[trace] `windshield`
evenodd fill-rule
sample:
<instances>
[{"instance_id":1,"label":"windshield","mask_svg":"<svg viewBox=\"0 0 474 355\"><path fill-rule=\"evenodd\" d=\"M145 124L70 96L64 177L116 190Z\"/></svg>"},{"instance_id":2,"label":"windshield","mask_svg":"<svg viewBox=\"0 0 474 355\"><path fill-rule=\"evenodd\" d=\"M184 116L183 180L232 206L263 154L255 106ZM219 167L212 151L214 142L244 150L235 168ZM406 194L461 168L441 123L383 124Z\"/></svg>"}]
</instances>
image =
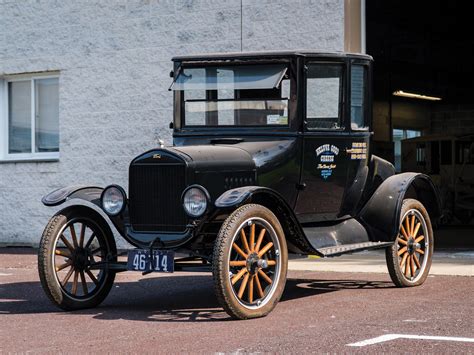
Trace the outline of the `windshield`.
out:
<instances>
[{"instance_id":1,"label":"windshield","mask_svg":"<svg viewBox=\"0 0 474 355\"><path fill-rule=\"evenodd\" d=\"M181 92L182 108L184 126L266 126L270 125L283 126L288 126L288 102L290 94L290 81L287 74L287 66L282 64L262 65L216 66L182 68L172 86L173 90Z\"/></svg>"}]
</instances>

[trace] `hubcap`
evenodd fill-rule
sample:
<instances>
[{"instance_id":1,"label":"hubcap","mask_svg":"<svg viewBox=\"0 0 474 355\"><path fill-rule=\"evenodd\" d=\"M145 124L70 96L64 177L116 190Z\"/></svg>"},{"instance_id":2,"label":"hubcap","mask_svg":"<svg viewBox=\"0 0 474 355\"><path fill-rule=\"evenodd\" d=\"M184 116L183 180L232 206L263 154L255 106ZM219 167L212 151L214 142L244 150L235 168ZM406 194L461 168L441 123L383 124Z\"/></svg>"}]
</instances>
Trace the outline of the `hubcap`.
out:
<instances>
[{"instance_id":1,"label":"hubcap","mask_svg":"<svg viewBox=\"0 0 474 355\"><path fill-rule=\"evenodd\" d=\"M273 227L266 221L260 218L253 218L243 222L234 237L229 257L229 279L232 286L233 294L242 305L248 308L253 309L261 307L270 299L274 292L280 272L280 263L279 242Z\"/></svg>"},{"instance_id":2,"label":"hubcap","mask_svg":"<svg viewBox=\"0 0 474 355\"><path fill-rule=\"evenodd\" d=\"M422 274L426 264L429 251L428 244L428 231L425 220L420 212L414 208L406 212L400 225L400 230L397 239L399 265L403 275L409 281L415 282Z\"/></svg>"}]
</instances>

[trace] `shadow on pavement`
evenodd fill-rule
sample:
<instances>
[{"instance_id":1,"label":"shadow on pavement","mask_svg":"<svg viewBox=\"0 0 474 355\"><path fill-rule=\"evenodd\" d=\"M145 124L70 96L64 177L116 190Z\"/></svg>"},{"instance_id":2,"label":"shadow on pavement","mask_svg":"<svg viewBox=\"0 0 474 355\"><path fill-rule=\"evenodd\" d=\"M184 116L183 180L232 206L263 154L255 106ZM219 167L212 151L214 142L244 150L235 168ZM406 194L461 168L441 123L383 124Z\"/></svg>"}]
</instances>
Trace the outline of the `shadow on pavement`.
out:
<instances>
[{"instance_id":1,"label":"shadow on pavement","mask_svg":"<svg viewBox=\"0 0 474 355\"><path fill-rule=\"evenodd\" d=\"M111 320L116 320L120 319L142 321L175 322L205 322L230 320L229 316L225 313L219 305L213 291L212 277L208 275L151 277L134 282L116 282L111 292L102 305L97 308L72 312L61 312L47 298L43 291L39 282L29 282L9 283L0 285L0 314L36 314L47 313L91 315L94 319ZM347 289L379 289L392 288L393 284L389 282L353 280L325 280L303 279L288 279L281 302L285 302L306 297L316 297L322 294Z\"/></svg>"}]
</instances>

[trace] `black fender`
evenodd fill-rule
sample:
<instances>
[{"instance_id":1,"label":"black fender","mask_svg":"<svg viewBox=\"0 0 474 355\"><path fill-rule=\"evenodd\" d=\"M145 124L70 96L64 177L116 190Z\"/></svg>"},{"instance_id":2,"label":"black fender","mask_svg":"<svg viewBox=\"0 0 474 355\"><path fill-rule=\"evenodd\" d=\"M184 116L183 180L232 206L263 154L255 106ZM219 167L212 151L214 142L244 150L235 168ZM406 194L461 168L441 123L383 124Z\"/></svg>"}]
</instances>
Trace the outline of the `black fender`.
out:
<instances>
[{"instance_id":1,"label":"black fender","mask_svg":"<svg viewBox=\"0 0 474 355\"><path fill-rule=\"evenodd\" d=\"M44 196L41 201L47 207L58 206L72 199L79 199L90 203L98 207L102 212L103 210L100 200L103 188L94 186L70 186L57 189ZM112 223L120 234L124 237L126 233L125 230L123 214L113 217L106 215L104 210L104 213ZM87 206L89 208L97 212L94 208ZM99 216L105 219L102 215Z\"/></svg>"},{"instance_id":2,"label":"black fender","mask_svg":"<svg viewBox=\"0 0 474 355\"><path fill-rule=\"evenodd\" d=\"M293 210L278 192L270 188L258 186L245 186L228 190L218 197L214 204L217 210L225 211L227 215L241 206L250 203L254 203L262 205L270 209L276 216L280 222L284 231L287 241L289 251L295 253L305 253L321 255L318 251L314 249L308 241L303 230L296 217Z\"/></svg>"},{"instance_id":3,"label":"black fender","mask_svg":"<svg viewBox=\"0 0 474 355\"><path fill-rule=\"evenodd\" d=\"M394 241L398 233L401 208L404 198L414 198L420 201L424 205L428 212L431 219L438 219L441 215L441 206L439 196L437 189L431 180L428 175L417 173L402 173L389 177L381 183L358 214L357 218L364 226L368 231L372 241L380 241L389 242Z\"/></svg>"}]
</instances>

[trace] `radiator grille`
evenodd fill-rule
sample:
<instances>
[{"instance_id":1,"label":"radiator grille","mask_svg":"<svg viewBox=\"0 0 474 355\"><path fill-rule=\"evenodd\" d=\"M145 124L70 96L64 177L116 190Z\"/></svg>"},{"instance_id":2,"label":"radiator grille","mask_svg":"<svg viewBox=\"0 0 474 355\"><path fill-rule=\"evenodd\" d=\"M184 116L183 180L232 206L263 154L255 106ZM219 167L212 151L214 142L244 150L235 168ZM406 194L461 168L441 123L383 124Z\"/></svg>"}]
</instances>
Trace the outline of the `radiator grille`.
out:
<instances>
[{"instance_id":1,"label":"radiator grille","mask_svg":"<svg viewBox=\"0 0 474 355\"><path fill-rule=\"evenodd\" d=\"M156 231L171 232L184 231L186 224L186 216L181 203L181 195L185 187L185 166L176 164L165 165L145 164L137 164L130 167L129 188L130 220L134 230L139 231Z\"/></svg>"}]
</instances>

